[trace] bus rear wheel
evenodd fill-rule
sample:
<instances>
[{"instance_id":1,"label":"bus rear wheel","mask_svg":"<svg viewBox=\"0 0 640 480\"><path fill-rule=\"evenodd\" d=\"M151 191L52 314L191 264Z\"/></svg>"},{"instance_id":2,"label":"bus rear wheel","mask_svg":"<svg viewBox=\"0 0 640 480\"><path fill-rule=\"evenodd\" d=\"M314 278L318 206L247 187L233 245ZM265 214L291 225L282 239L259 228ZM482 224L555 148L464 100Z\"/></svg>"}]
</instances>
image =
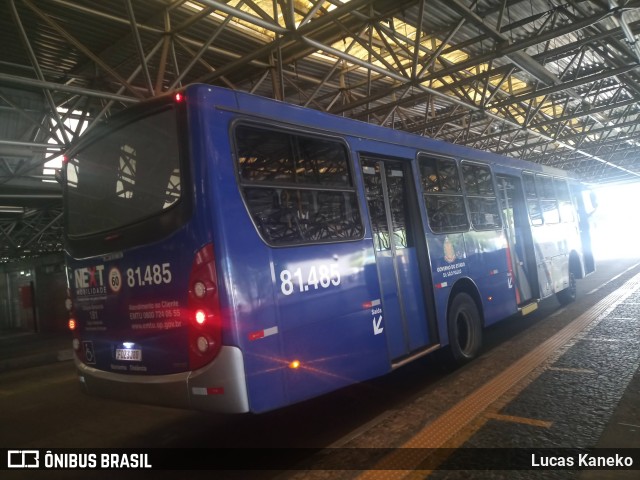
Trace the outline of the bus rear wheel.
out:
<instances>
[{"instance_id":1,"label":"bus rear wheel","mask_svg":"<svg viewBox=\"0 0 640 480\"><path fill-rule=\"evenodd\" d=\"M447 317L449 338L449 356L453 363L459 365L465 364L477 356L482 343L482 328L480 315L476 304L470 295L464 293L460 293L455 296L450 306Z\"/></svg>"}]
</instances>

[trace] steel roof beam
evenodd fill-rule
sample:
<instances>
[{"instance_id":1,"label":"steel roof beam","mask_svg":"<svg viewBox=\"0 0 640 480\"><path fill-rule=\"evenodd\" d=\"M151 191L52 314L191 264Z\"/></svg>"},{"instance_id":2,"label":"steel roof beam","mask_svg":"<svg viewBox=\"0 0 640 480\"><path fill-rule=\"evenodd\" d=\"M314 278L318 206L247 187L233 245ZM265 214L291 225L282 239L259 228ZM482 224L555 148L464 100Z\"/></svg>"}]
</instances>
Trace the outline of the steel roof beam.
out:
<instances>
[{"instance_id":1,"label":"steel roof beam","mask_svg":"<svg viewBox=\"0 0 640 480\"><path fill-rule=\"evenodd\" d=\"M141 62L143 76L149 93L152 97L154 94L154 89L145 56L143 47L134 12L131 0L125 0L125 4L128 16L130 21L130 25L136 49L138 53L140 64Z\"/></svg>"},{"instance_id":2,"label":"steel roof beam","mask_svg":"<svg viewBox=\"0 0 640 480\"><path fill-rule=\"evenodd\" d=\"M127 96L114 94L112 93L75 86L46 81L0 73L0 84L10 85L8 86L26 87L51 90L76 94L116 101L126 103L138 103L140 99Z\"/></svg>"},{"instance_id":3,"label":"steel roof beam","mask_svg":"<svg viewBox=\"0 0 640 480\"><path fill-rule=\"evenodd\" d=\"M585 28L607 16L602 14L597 14L572 24L553 30L541 35L520 40L516 43L501 47L487 54L477 56L431 73L425 80L440 80L445 77L450 76L464 70L479 66L489 61L497 59L539 43L542 43L550 39ZM352 104L346 105L334 111L334 113L341 113L350 109L360 107L366 101L362 100ZM498 69L491 72L483 72L473 79L484 78L488 75L495 73ZM541 60L551 55L550 53L533 56L534 61L539 58ZM394 91L400 88L399 85L388 89L385 93L389 95ZM616 32L622 35L622 30L618 28L615 32L608 33L607 35L614 35ZM558 47L558 52L566 52L569 48ZM508 71L511 66L502 66L500 70ZM411 83L416 87L419 83L417 80ZM383 93L378 93L379 98L384 98ZM417 95L413 100L420 99ZM459 81L466 83L467 79ZM580 43L587 43L587 41Z\"/></svg>"},{"instance_id":4,"label":"steel roof beam","mask_svg":"<svg viewBox=\"0 0 640 480\"><path fill-rule=\"evenodd\" d=\"M117 72L110 66L108 65L81 42L63 28L60 25L39 9L29 0L22 0L40 19L46 23L58 33L73 46L79 50L102 68L105 72L116 80L121 84L126 86L129 91L135 96L142 99L142 95L134 88Z\"/></svg>"},{"instance_id":5,"label":"steel roof beam","mask_svg":"<svg viewBox=\"0 0 640 480\"><path fill-rule=\"evenodd\" d=\"M358 8L369 5L369 1L365 0L352 0L331 12L305 24L292 31L283 28L278 26L278 30L272 30L283 35L271 42L251 53L233 62L218 69L217 71L199 78L195 82L207 82L228 74L244 66L250 62L259 58L265 58L282 46L282 45L296 43L301 36L312 34L322 28L344 15L348 14ZM213 0L202 0L206 4ZM226 10L233 10L231 7L225 6ZM216 6L212 2L210 6Z\"/></svg>"},{"instance_id":6,"label":"steel roof beam","mask_svg":"<svg viewBox=\"0 0 640 480\"><path fill-rule=\"evenodd\" d=\"M601 80L610 78L630 71L638 67L638 64L630 64L610 70L603 70L602 72L584 77L579 79L557 84L553 86L531 91L524 94L514 96L511 98L488 106L487 108L501 108L516 103L536 98L541 96L550 95L556 93L564 92L569 89L591 83Z\"/></svg>"}]
</instances>

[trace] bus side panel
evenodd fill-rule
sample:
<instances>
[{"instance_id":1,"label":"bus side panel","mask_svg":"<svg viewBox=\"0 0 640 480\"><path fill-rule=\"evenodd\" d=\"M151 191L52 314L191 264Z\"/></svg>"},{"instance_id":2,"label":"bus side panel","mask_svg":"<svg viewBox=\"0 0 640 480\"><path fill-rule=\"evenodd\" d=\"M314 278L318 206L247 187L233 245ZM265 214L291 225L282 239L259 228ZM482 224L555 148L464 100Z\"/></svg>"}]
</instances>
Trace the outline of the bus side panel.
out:
<instances>
[{"instance_id":1,"label":"bus side panel","mask_svg":"<svg viewBox=\"0 0 640 480\"><path fill-rule=\"evenodd\" d=\"M379 305L380 293L372 248L357 242L273 250L275 277L274 288L278 309L283 345L283 367L286 371L288 402L293 403L325 393L347 385L381 375L391 370L384 333L383 311ZM291 368L293 362L299 362L299 368Z\"/></svg>"},{"instance_id":2,"label":"bus side panel","mask_svg":"<svg viewBox=\"0 0 640 480\"><path fill-rule=\"evenodd\" d=\"M478 288L481 299L485 326L490 325L507 317L517 312L516 296L507 256L507 244L504 232L500 231L473 231L465 234L465 241L471 276Z\"/></svg>"},{"instance_id":3,"label":"bus side panel","mask_svg":"<svg viewBox=\"0 0 640 480\"><path fill-rule=\"evenodd\" d=\"M538 274L538 279L540 290L540 298L546 298L554 293L554 283L558 273L557 269L553 269L554 258L562 254L562 246L558 246L563 242L562 238L557 236L558 234L557 230L550 225L532 226L534 244Z\"/></svg>"},{"instance_id":4,"label":"bus side panel","mask_svg":"<svg viewBox=\"0 0 640 480\"><path fill-rule=\"evenodd\" d=\"M224 345L237 346L242 350L249 406L252 411L266 411L286 404L284 385L285 381L281 359L282 340L278 332L277 311L272 289L273 282L270 258L264 244L257 236L254 226L248 216L235 181L234 163L229 137L230 114L214 108L202 108L202 131L208 132L204 156L209 165L208 185L205 187L211 200L209 207L215 220L213 236L220 288L220 296L225 319L222 341ZM203 91L200 102L205 105L213 101Z\"/></svg>"},{"instance_id":5,"label":"bus side panel","mask_svg":"<svg viewBox=\"0 0 640 480\"><path fill-rule=\"evenodd\" d=\"M465 246L465 239L463 233L450 233L452 234L427 235L428 247L430 254L436 308L437 322L441 346L448 345L447 310L452 285L461 278L468 278L468 265Z\"/></svg>"},{"instance_id":6,"label":"bus side panel","mask_svg":"<svg viewBox=\"0 0 640 480\"><path fill-rule=\"evenodd\" d=\"M554 255L551 259L552 285L553 293L558 292L568 287L569 283L569 239L567 236L567 231L566 224L558 224L551 226L556 239Z\"/></svg>"},{"instance_id":7,"label":"bus side panel","mask_svg":"<svg viewBox=\"0 0 640 480\"><path fill-rule=\"evenodd\" d=\"M267 411L287 404L286 393L286 366L282 352L283 347L282 326L278 319L278 313L273 290L272 264L267 250L248 235L243 240L243 235L231 235L226 246L228 267L227 274L233 307L234 329L237 344L243 352L246 380L250 409L254 412ZM245 229L244 222L232 222L239 233ZM253 228L251 224L245 228ZM240 215L244 212L236 212Z\"/></svg>"},{"instance_id":8,"label":"bus side panel","mask_svg":"<svg viewBox=\"0 0 640 480\"><path fill-rule=\"evenodd\" d=\"M485 327L517 312L514 289L510 279L506 254L506 244L503 231L488 231L486 232L470 232L462 234L451 234L431 236L429 242L438 315L439 328L443 335L442 340L444 345L448 343L446 316L450 293L456 282L467 279L474 285L480 295L482 312Z\"/></svg>"},{"instance_id":9,"label":"bus side panel","mask_svg":"<svg viewBox=\"0 0 640 480\"><path fill-rule=\"evenodd\" d=\"M571 253L575 252L582 263L582 256L577 252L581 252L580 235L577 223L566 222L557 225L557 234L561 242L560 246L562 254L556 257L554 264L554 271L557 272L554 284L555 292L559 292L569 286L569 265ZM575 278L581 278L583 268L581 265L580 274Z\"/></svg>"},{"instance_id":10,"label":"bus side panel","mask_svg":"<svg viewBox=\"0 0 640 480\"><path fill-rule=\"evenodd\" d=\"M232 229L227 230L226 254L229 264L227 271L234 304L235 332L244 356L250 407L253 412L265 411L316 396L359 381L378 376L390 370L384 336L376 333L384 330L384 323L375 321L383 316L382 311L370 306L380 297L372 251L367 251L356 243L271 249L262 244L255 233L247 234L246 228L253 226L235 216Z\"/></svg>"},{"instance_id":11,"label":"bus side panel","mask_svg":"<svg viewBox=\"0 0 640 480\"><path fill-rule=\"evenodd\" d=\"M243 353L248 396L251 412L262 412L283 406L388 372L390 368L384 336L383 312L380 307L372 308L380 296L371 240L291 247L270 247L260 237L243 202L238 184L224 179L235 178L232 150L229 140L230 114L212 109L207 112L205 121L216 143L210 142L212 208L216 209L216 225L214 239L220 277L224 278L224 284L230 328L224 332L223 344L239 346ZM299 361L299 368L291 368L293 361Z\"/></svg>"},{"instance_id":12,"label":"bus side panel","mask_svg":"<svg viewBox=\"0 0 640 480\"><path fill-rule=\"evenodd\" d=\"M414 249L407 249L399 252L398 258L399 274L399 283L403 296L405 307L405 314L408 318L423 319L425 321L410 321L408 325L409 349L411 351L417 350L429 344L429 339L427 318L427 314L425 310L424 292L420 272L415 266L419 264L419 258Z\"/></svg>"},{"instance_id":13,"label":"bus side panel","mask_svg":"<svg viewBox=\"0 0 640 480\"><path fill-rule=\"evenodd\" d=\"M384 320L385 324L385 335L387 339L389 358L392 359L405 355L407 348L405 341L402 321L401 318L402 306L398 289L396 275L392 274L382 274L378 272L395 272L395 261L390 250L375 253L375 259L377 272L377 276L381 290L380 302L385 314Z\"/></svg>"}]
</instances>

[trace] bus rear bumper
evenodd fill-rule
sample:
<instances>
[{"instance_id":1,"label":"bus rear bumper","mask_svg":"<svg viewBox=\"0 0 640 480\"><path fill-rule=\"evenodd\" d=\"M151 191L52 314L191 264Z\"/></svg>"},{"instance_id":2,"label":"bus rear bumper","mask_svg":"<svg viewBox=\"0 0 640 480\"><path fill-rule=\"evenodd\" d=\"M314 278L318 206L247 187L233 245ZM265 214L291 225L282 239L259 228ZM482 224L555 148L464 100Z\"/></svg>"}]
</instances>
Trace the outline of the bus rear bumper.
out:
<instances>
[{"instance_id":1,"label":"bus rear bumper","mask_svg":"<svg viewBox=\"0 0 640 480\"><path fill-rule=\"evenodd\" d=\"M223 346L215 360L208 365L196 371L164 375L130 375L99 370L87 365L75 358L75 362L81 383L87 394L133 402L221 413L242 413L250 411L244 373L243 355L238 347Z\"/></svg>"}]
</instances>

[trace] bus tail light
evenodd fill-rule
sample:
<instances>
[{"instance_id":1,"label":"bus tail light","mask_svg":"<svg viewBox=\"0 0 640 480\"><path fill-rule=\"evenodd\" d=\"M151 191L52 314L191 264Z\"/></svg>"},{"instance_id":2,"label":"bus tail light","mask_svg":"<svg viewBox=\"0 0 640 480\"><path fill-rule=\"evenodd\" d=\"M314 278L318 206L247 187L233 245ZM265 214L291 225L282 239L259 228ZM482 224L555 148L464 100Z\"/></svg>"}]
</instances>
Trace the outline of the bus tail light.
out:
<instances>
[{"instance_id":1,"label":"bus tail light","mask_svg":"<svg viewBox=\"0 0 640 480\"><path fill-rule=\"evenodd\" d=\"M191 314L188 324L189 336L189 361L190 369L194 370L202 367L213 360L219 352L221 347L221 338L222 322L218 291L217 277L214 253L212 244L208 244L196 253L192 265L189 282L190 287L188 307Z\"/></svg>"},{"instance_id":2,"label":"bus tail light","mask_svg":"<svg viewBox=\"0 0 640 480\"><path fill-rule=\"evenodd\" d=\"M197 324L202 325L204 324L207 319L207 315L205 311L201 309L197 310L196 311L194 317Z\"/></svg>"},{"instance_id":3,"label":"bus tail light","mask_svg":"<svg viewBox=\"0 0 640 480\"><path fill-rule=\"evenodd\" d=\"M72 335L72 344L74 353L81 361L85 362L84 353L81 347L82 341L81 343L80 325L77 319L74 303L72 299L72 292L68 288L65 300L65 307L68 313L68 321L67 325Z\"/></svg>"}]
</instances>

